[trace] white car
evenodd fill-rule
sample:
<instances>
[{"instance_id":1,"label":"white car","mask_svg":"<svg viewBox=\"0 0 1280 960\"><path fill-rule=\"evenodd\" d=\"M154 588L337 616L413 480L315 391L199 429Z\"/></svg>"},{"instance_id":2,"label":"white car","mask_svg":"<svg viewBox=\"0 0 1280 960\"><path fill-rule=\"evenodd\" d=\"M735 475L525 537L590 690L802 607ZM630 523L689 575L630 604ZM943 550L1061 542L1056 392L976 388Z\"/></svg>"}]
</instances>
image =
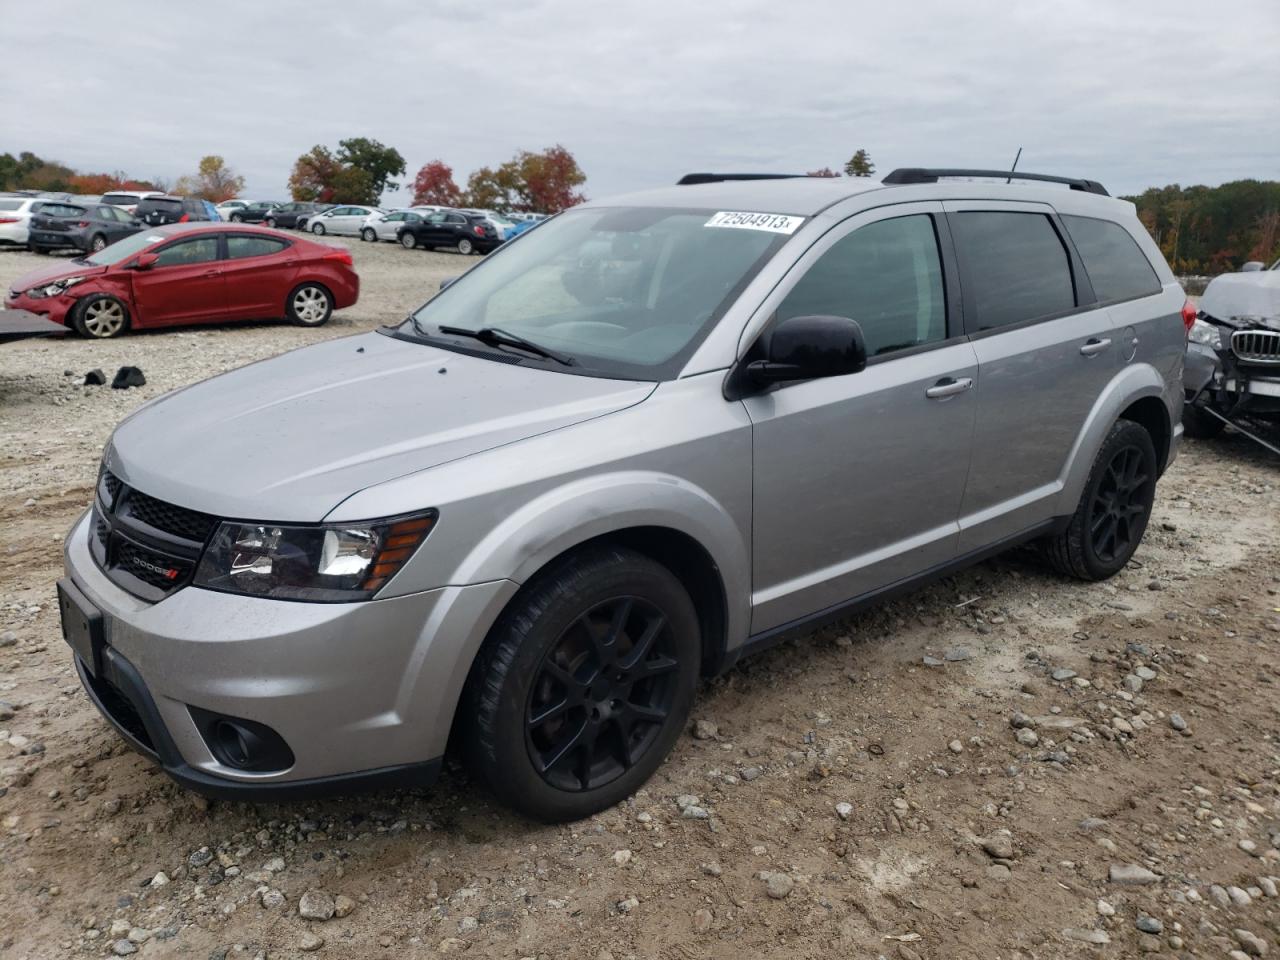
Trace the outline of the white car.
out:
<instances>
[{"instance_id":1,"label":"white car","mask_svg":"<svg viewBox=\"0 0 1280 960\"><path fill-rule=\"evenodd\" d=\"M399 230L404 224L421 220L434 211L415 208L406 210L396 210L385 213L375 213L366 219L360 232L361 239L370 242L384 241L397 242Z\"/></svg>"},{"instance_id":2,"label":"white car","mask_svg":"<svg viewBox=\"0 0 1280 960\"><path fill-rule=\"evenodd\" d=\"M317 235L332 234L336 235L359 236L366 221L370 216L384 212L378 208L359 205L341 205L308 218L306 229Z\"/></svg>"},{"instance_id":3,"label":"white car","mask_svg":"<svg viewBox=\"0 0 1280 960\"><path fill-rule=\"evenodd\" d=\"M103 194L101 201L104 204L117 207L131 215L135 214L138 203L143 198L155 196L164 196L163 191L140 191L118 190Z\"/></svg>"},{"instance_id":4,"label":"white car","mask_svg":"<svg viewBox=\"0 0 1280 960\"><path fill-rule=\"evenodd\" d=\"M29 222L33 213L42 205L51 202L40 198L24 197L0 197L0 246L26 246L28 239Z\"/></svg>"},{"instance_id":5,"label":"white car","mask_svg":"<svg viewBox=\"0 0 1280 960\"><path fill-rule=\"evenodd\" d=\"M248 206L248 202L238 199L230 199L217 204L216 208L222 221L229 221L233 213L238 210L242 210Z\"/></svg>"}]
</instances>

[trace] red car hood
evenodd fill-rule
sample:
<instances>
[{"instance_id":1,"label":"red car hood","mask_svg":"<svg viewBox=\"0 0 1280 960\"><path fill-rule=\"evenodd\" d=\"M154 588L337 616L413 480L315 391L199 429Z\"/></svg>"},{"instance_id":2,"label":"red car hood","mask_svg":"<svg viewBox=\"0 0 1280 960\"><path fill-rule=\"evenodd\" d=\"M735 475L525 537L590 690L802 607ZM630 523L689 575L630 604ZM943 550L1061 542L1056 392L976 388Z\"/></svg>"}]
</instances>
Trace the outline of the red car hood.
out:
<instances>
[{"instance_id":1,"label":"red car hood","mask_svg":"<svg viewBox=\"0 0 1280 960\"><path fill-rule=\"evenodd\" d=\"M74 262L64 260L30 272L20 277L11 284L11 290L24 292L34 287L64 278L78 276L84 277L95 276L105 273L108 267Z\"/></svg>"}]
</instances>

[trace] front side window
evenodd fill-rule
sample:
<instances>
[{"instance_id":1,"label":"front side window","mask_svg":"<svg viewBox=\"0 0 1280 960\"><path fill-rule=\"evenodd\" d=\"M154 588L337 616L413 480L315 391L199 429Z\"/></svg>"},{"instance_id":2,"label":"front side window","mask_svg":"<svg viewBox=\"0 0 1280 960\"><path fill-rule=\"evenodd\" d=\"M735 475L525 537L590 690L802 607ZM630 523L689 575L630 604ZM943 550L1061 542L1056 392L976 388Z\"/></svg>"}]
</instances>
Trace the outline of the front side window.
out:
<instances>
[{"instance_id":1,"label":"front side window","mask_svg":"<svg viewBox=\"0 0 1280 960\"><path fill-rule=\"evenodd\" d=\"M1078 216L1063 215L1062 219L1082 260L1098 301L1109 302L1138 298L1162 292L1161 284L1150 263L1128 231L1118 224L1110 221Z\"/></svg>"},{"instance_id":2,"label":"front side window","mask_svg":"<svg viewBox=\"0 0 1280 960\"><path fill-rule=\"evenodd\" d=\"M418 327L408 323L399 330L450 346L473 347L476 341L451 341L438 325L477 330L494 326L570 358L570 365L528 358L557 372L658 381L675 377L701 340L763 264L789 237L768 227L723 229L716 210L673 208L620 207L570 210L478 266L441 292L413 315ZM517 351L504 351L509 356L528 356Z\"/></svg>"},{"instance_id":3,"label":"front side window","mask_svg":"<svg viewBox=\"0 0 1280 960\"><path fill-rule=\"evenodd\" d=\"M976 330L987 330L1070 311L1076 306L1070 263L1066 250L1050 219L1043 214L999 211L968 211L948 215L958 255L965 268L964 278L966 301L972 305Z\"/></svg>"},{"instance_id":4,"label":"front side window","mask_svg":"<svg viewBox=\"0 0 1280 960\"><path fill-rule=\"evenodd\" d=\"M227 239L228 259L237 259L272 255L283 251L287 245L284 241L268 237L249 235L229 235Z\"/></svg>"},{"instance_id":5,"label":"front side window","mask_svg":"<svg viewBox=\"0 0 1280 960\"><path fill-rule=\"evenodd\" d=\"M806 315L829 315L855 319L862 328L869 357L946 339L946 310L941 262L933 220L929 215L914 215L875 222L857 229L839 240L808 269L777 309L777 320Z\"/></svg>"},{"instance_id":6,"label":"front side window","mask_svg":"<svg viewBox=\"0 0 1280 960\"><path fill-rule=\"evenodd\" d=\"M216 235L183 240L168 246L159 251L155 266L160 267L175 265L188 265L218 260L218 243Z\"/></svg>"}]
</instances>

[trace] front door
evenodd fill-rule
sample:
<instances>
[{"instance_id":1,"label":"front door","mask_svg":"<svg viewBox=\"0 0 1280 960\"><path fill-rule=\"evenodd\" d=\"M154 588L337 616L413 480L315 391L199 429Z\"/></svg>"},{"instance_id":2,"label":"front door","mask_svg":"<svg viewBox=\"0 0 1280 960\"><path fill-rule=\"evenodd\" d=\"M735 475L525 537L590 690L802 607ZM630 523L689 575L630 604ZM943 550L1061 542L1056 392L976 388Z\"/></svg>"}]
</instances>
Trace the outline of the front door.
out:
<instances>
[{"instance_id":1,"label":"front door","mask_svg":"<svg viewBox=\"0 0 1280 960\"><path fill-rule=\"evenodd\" d=\"M218 234L202 234L198 236L183 238L155 251L159 259L151 268L132 272L133 299L139 325L145 327L173 325L224 316L227 301Z\"/></svg>"},{"instance_id":2,"label":"front door","mask_svg":"<svg viewBox=\"0 0 1280 960\"><path fill-rule=\"evenodd\" d=\"M978 201L949 201L944 203L961 269L967 331L978 357L981 388L970 475L961 512L961 552L969 551L1022 533L1052 518L1074 444L1095 401L1123 363L1118 334L1106 308L1095 307L1091 286L1052 209L1044 204Z\"/></svg>"},{"instance_id":3,"label":"front door","mask_svg":"<svg viewBox=\"0 0 1280 960\"><path fill-rule=\"evenodd\" d=\"M777 319L802 315L834 315L855 318L863 328L870 362L862 373L785 385L748 397L744 402L753 425L753 634L761 635L944 564L956 557L959 510L967 473L977 400L977 362L972 348L961 334L956 281L945 246L940 203L919 203L863 213L834 228L803 256L774 295Z\"/></svg>"}]
</instances>

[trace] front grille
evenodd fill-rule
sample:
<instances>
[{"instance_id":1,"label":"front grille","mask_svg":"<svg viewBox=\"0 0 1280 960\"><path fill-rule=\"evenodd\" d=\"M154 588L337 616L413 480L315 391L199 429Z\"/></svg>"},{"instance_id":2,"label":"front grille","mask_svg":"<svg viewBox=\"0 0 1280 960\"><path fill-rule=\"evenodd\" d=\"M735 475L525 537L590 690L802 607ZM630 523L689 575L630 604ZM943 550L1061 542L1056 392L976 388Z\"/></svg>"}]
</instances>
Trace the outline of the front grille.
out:
<instances>
[{"instance_id":1,"label":"front grille","mask_svg":"<svg viewBox=\"0 0 1280 960\"><path fill-rule=\"evenodd\" d=\"M129 495L127 505L128 514L142 523L178 537L203 543L208 537L217 521L213 517L164 502L134 490Z\"/></svg>"},{"instance_id":2,"label":"front grille","mask_svg":"<svg viewBox=\"0 0 1280 960\"><path fill-rule=\"evenodd\" d=\"M1232 334L1231 341L1232 350L1240 361L1260 363L1280 363L1280 332L1267 330L1238 330Z\"/></svg>"},{"instance_id":3,"label":"front grille","mask_svg":"<svg viewBox=\"0 0 1280 960\"><path fill-rule=\"evenodd\" d=\"M104 469L92 520L93 525L90 551L95 561L111 580L134 595L152 602L157 602L190 582L206 542L219 521L205 514L165 502L132 488Z\"/></svg>"}]
</instances>

